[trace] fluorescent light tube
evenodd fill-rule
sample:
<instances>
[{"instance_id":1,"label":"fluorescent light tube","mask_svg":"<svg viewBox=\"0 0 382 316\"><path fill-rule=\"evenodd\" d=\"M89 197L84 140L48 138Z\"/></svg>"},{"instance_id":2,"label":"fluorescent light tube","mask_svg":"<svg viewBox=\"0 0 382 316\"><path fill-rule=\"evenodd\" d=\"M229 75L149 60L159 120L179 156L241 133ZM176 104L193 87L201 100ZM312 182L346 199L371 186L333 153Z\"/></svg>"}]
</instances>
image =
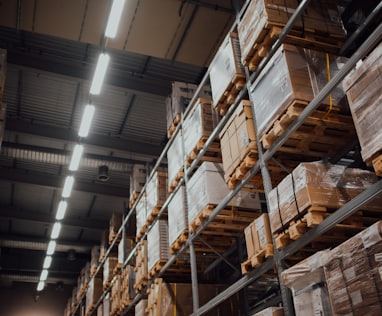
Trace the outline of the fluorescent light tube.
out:
<instances>
[{"instance_id":1,"label":"fluorescent light tube","mask_svg":"<svg viewBox=\"0 0 382 316\"><path fill-rule=\"evenodd\" d=\"M58 205L58 207L56 215L56 220L62 220L64 217L66 212L67 206L67 202L65 201L60 201Z\"/></svg>"},{"instance_id":2,"label":"fluorescent light tube","mask_svg":"<svg viewBox=\"0 0 382 316\"><path fill-rule=\"evenodd\" d=\"M50 256L46 256L44 260L43 267L43 269L49 269L51 265L52 261L52 257Z\"/></svg>"},{"instance_id":3,"label":"fluorescent light tube","mask_svg":"<svg viewBox=\"0 0 382 316\"><path fill-rule=\"evenodd\" d=\"M125 1L126 0L114 0L112 6L109 16L107 25L105 33L105 36L109 38L114 38L116 35L118 28L118 27L122 13Z\"/></svg>"},{"instance_id":4,"label":"fluorescent light tube","mask_svg":"<svg viewBox=\"0 0 382 316\"><path fill-rule=\"evenodd\" d=\"M70 162L69 169L70 171L74 171L78 170L79 165L83 152L83 145L79 144L76 144L73 151L72 157Z\"/></svg>"},{"instance_id":5,"label":"fluorescent light tube","mask_svg":"<svg viewBox=\"0 0 382 316\"><path fill-rule=\"evenodd\" d=\"M51 240L48 245L47 252L46 254L50 256L54 254L56 246L56 242L53 240Z\"/></svg>"},{"instance_id":6,"label":"fluorescent light tube","mask_svg":"<svg viewBox=\"0 0 382 316\"><path fill-rule=\"evenodd\" d=\"M43 290L45 286L45 282L44 281L41 281L38 283L37 290L39 292Z\"/></svg>"},{"instance_id":7,"label":"fluorescent light tube","mask_svg":"<svg viewBox=\"0 0 382 316\"><path fill-rule=\"evenodd\" d=\"M48 271L47 269L43 269L40 276L40 281L46 281L46 280L48 276Z\"/></svg>"},{"instance_id":8,"label":"fluorescent light tube","mask_svg":"<svg viewBox=\"0 0 382 316\"><path fill-rule=\"evenodd\" d=\"M74 177L72 176L67 176L65 180L64 188L63 189L62 193L62 197L67 198L69 198L71 194L72 189L74 181Z\"/></svg>"},{"instance_id":9,"label":"fluorescent light tube","mask_svg":"<svg viewBox=\"0 0 382 316\"><path fill-rule=\"evenodd\" d=\"M86 105L82 118L81 124L80 127L78 134L81 137L87 137L89 133L90 127L94 116L95 108L93 105Z\"/></svg>"},{"instance_id":10,"label":"fluorescent light tube","mask_svg":"<svg viewBox=\"0 0 382 316\"><path fill-rule=\"evenodd\" d=\"M51 234L51 239L57 239L60 233L61 227L61 223L57 222L55 223L54 223Z\"/></svg>"},{"instance_id":11,"label":"fluorescent light tube","mask_svg":"<svg viewBox=\"0 0 382 316\"><path fill-rule=\"evenodd\" d=\"M106 73L110 58L108 54L102 53L101 53L99 57L94 75L92 83L90 90L90 94L96 95L100 94L101 89Z\"/></svg>"}]
</instances>

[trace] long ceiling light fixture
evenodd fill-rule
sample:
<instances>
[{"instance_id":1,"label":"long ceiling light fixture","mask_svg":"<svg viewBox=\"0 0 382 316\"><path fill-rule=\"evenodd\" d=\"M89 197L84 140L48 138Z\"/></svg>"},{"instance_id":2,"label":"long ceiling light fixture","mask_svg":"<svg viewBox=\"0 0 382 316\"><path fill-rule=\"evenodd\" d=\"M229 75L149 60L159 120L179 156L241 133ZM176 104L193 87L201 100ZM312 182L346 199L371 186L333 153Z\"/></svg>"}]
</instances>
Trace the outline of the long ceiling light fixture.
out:
<instances>
[{"instance_id":1,"label":"long ceiling light fixture","mask_svg":"<svg viewBox=\"0 0 382 316\"><path fill-rule=\"evenodd\" d=\"M56 241L59 237L62 225L60 221L64 219L67 207L68 206L67 199L70 198L74 182L74 176L71 174L66 177L62 193L62 198L58 205L56 215L56 221L52 228L50 239L43 264L43 269L36 290L39 292L45 288L45 283L48 277L49 269L52 263L52 255L54 254L56 246ZM87 137L91 126L95 111L95 107L91 104L87 104L84 109L78 133L79 139L73 150L72 157L68 169L72 172L77 171L83 154L84 148L80 142L81 138ZM99 95L101 91L111 57L106 52L101 52L99 56L88 96L95 95ZM113 2L109 16L105 32L105 38L115 38L118 28L124 6L126 0L113 0ZM106 39L103 43L103 50L105 49L107 41Z\"/></svg>"},{"instance_id":2,"label":"long ceiling light fixture","mask_svg":"<svg viewBox=\"0 0 382 316\"><path fill-rule=\"evenodd\" d=\"M116 36L118 28L122 13L125 2L125 0L114 0L112 6L109 16L107 25L105 33L105 36L109 38L113 38Z\"/></svg>"},{"instance_id":3,"label":"long ceiling light fixture","mask_svg":"<svg viewBox=\"0 0 382 316\"><path fill-rule=\"evenodd\" d=\"M108 66L110 60L110 56L109 55L105 53L101 53L99 56L94 75L90 90L90 94L95 95L99 95L103 84Z\"/></svg>"}]
</instances>

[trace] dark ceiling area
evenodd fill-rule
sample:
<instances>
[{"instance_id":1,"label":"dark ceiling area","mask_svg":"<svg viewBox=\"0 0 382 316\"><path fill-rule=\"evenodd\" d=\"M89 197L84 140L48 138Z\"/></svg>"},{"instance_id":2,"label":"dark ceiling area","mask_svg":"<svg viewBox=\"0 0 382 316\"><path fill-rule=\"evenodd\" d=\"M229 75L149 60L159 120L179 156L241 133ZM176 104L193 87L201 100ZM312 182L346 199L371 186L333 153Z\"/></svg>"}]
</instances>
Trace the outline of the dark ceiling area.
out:
<instances>
[{"instance_id":1,"label":"dark ceiling area","mask_svg":"<svg viewBox=\"0 0 382 316\"><path fill-rule=\"evenodd\" d=\"M84 106L91 101L97 108L90 135L82 140L85 150L74 186L47 282L74 285L81 269L90 258L90 246L100 243L102 231L108 227L108 222L113 212L121 212L129 205L129 177L134 163L153 165L167 142L165 98L171 93L171 82L178 81L198 84L206 73L208 64L235 20L235 5L244 1L193 1L165 0L159 9L155 1L133 0L125 19L121 39L110 43L103 43L101 34L111 1L106 1L104 7L94 8L89 0L71 1L33 1L32 9L26 1L13 0L0 3L0 48L7 50L7 64L5 86L2 101L6 109L5 129L0 154L0 286L9 286L14 282L33 282L37 284L65 177L69 174L68 166L74 146L78 141L77 134ZM90 101L89 94L90 81L101 49L106 49L110 55L111 61L102 93ZM355 12L364 12L365 17L380 1L350 1L337 1L344 9L345 24L350 30L362 20L353 19ZM98 177L99 166L108 166L109 180L101 181ZM152 29L144 30L142 20L151 18ZM163 45L159 44L157 31L161 34ZM380 24L380 15L371 26Z\"/></svg>"}]
</instances>

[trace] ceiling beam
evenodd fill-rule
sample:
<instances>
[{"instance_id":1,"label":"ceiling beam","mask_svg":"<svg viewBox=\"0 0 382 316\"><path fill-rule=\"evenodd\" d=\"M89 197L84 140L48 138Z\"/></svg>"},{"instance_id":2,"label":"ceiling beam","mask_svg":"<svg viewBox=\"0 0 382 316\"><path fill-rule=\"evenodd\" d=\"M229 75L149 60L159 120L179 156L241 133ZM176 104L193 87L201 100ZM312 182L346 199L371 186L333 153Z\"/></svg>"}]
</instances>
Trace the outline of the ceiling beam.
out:
<instances>
[{"instance_id":1,"label":"ceiling beam","mask_svg":"<svg viewBox=\"0 0 382 316\"><path fill-rule=\"evenodd\" d=\"M30 172L19 170L20 169L4 168L0 167L0 181L7 181L13 183L26 183L45 187L50 188L54 188L61 189L63 186L65 180L64 176L51 175L39 172ZM101 183L97 183L83 182L76 179L73 188L74 191L79 191L86 192L94 194L127 198L128 198L129 187L119 187Z\"/></svg>"},{"instance_id":2,"label":"ceiling beam","mask_svg":"<svg viewBox=\"0 0 382 316\"><path fill-rule=\"evenodd\" d=\"M36 283L36 285L39 281L40 274L23 274L23 275L18 272L16 273L8 273L4 272L0 274L0 280L3 282L15 282L32 283ZM76 285L77 283L77 279L65 276L67 277L48 276L48 278L45 283L50 284L55 284L59 282L62 282L67 285Z\"/></svg>"},{"instance_id":3,"label":"ceiling beam","mask_svg":"<svg viewBox=\"0 0 382 316\"><path fill-rule=\"evenodd\" d=\"M55 217L51 214L40 212L33 211L29 210L22 210L18 208L12 206L6 205L0 205L0 218L7 219L13 219L52 225L55 223ZM70 218L66 217L65 219L61 221L62 225L68 227L88 229L95 230L104 230L108 225L107 221L97 220L89 218L85 219L75 218Z\"/></svg>"},{"instance_id":4,"label":"ceiling beam","mask_svg":"<svg viewBox=\"0 0 382 316\"><path fill-rule=\"evenodd\" d=\"M137 142L132 140L119 137L114 137L102 135L89 134L89 136L80 140L83 144L109 148L112 150L117 150L151 156L157 158L163 150L162 146ZM25 134L30 134L52 139L59 139L69 143L78 143L78 132L71 129L28 122L9 117L6 122L6 130L12 131Z\"/></svg>"},{"instance_id":5,"label":"ceiling beam","mask_svg":"<svg viewBox=\"0 0 382 316\"><path fill-rule=\"evenodd\" d=\"M0 247L5 248L25 249L39 251L46 251L49 240L48 238L40 238L28 236L15 235L5 234L0 234ZM58 239L57 241L56 252L67 252L70 250L74 250L78 253L90 254L91 247L94 245L94 242L70 241Z\"/></svg>"}]
</instances>

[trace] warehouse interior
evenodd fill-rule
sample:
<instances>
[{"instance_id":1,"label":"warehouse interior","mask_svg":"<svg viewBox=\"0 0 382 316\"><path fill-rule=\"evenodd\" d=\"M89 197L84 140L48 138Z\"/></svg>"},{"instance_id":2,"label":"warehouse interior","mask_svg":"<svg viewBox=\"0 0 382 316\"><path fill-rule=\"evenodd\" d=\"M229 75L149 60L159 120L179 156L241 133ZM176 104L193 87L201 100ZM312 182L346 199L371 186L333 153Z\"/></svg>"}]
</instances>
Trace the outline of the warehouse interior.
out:
<instances>
[{"instance_id":1,"label":"warehouse interior","mask_svg":"<svg viewBox=\"0 0 382 316\"><path fill-rule=\"evenodd\" d=\"M154 166L168 140L166 122L166 98L171 92L172 82L176 81L199 84L207 72L210 64L225 36L231 29L239 12L250 1L238 0L166 0L162 1L128 0L124 7L118 33L114 39L105 39L104 32L112 2L108 0L37 0L31 1L9 0L0 2L0 48L7 51L6 75L2 101L6 109L5 127L2 137L0 156L0 303L11 302L12 293L21 293L31 312L40 304L49 305L47 315L56 315L58 305L63 311L81 270L90 257L91 247L99 242L113 212L129 212L129 178L134 164L142 163L149 169ZM79 170L75 174L75 181L51 267L44 291L36 291L57 208L66 176L70 174L68 167L73 148L80 141L85 147ZM362 25L367 17L381 5L380 1L336 0L349 38ZM110 53L110 62L102 92L99 96L89 96L89 90L98 55L103 51ZM360 155L359 143L356 136L342 147L331 159L353 167L367 168ZM80 140L77 134L85 104L95 104L96 110L89 136ZM343 54L349 58L374 29L382 23L381 10ZM258 291L279 298L278 290L260 281L253 289L247 288L250 304L255 306L263 299ZM223 274L231 284L241 276L234 274L219 260ZM13 302L5 316L16 316L18 302ZM19 311L21 316L33 316L26 311ZM35 309L43 316L43 311Z\"/></svg>"}]
</instances>

